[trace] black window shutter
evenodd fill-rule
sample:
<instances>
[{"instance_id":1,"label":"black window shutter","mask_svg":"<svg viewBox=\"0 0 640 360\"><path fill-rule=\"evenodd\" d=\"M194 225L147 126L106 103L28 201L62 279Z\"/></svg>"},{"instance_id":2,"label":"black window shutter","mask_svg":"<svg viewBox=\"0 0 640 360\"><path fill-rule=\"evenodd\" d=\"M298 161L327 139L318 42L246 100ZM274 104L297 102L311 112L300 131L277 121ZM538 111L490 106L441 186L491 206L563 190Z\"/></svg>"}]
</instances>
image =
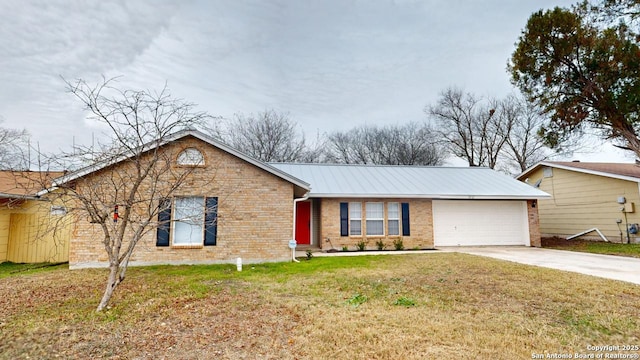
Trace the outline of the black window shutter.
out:
<instances>
[{"instance_id":1,"label":"black window shutter","mask_svg":"<svg viewBox=\"0 0 640 360\"><path fill-rule=\"evenodd\" d=\"M170 238L171 216L171 199L165 198L161 200L159 206L158 220L157 235L156 246L161 246L165 247L170 245Z\"/></svg>"},{"instance_id":2,"label":"black window shutter","mask_svg":"<svg viewBox=\"0 0 640 360\"><path fill-rule=\"evenodd\" d=\"M401 205L402 217L402 235L405 236L410 236L410 220L409 207L409 203L402 203Z\"/></svg>"},{"instance_id":3,"label":"black window shutter","mask_svg":"<svg viewBox=\"0 0 640 360\"><path fill-rule=\"evenodd\" d=\"M348 207L348 203L344 202L340 203L340 235L343 236L348 236L349 234L349 230L348 211L349 211Z\"/></svg>"},{"instance_id":4,"label":"black window shutter","mask_svg":"<svg viewBox=\"0 0 640 360\"><path fill-rule=\"evenodd\" d=\"M215 246L217 242L217 219L218 201L218 197L207 197L205 203L206 207L205 212L205 233L204 246Z\"/></svg>"}]
</instances>

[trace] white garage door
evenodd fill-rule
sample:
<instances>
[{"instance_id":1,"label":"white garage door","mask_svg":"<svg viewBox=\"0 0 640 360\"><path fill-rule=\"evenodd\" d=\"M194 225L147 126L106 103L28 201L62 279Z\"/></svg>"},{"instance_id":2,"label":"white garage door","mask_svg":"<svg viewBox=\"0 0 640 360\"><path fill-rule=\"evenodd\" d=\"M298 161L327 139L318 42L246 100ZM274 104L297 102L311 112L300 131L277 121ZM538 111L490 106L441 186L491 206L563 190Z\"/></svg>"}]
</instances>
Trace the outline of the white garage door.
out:
<instances>
[{"instance_id":1,"label":"white garage door","mask_svg":"<svg viewBox=\"0 0 640 360\"><path fill-rule=\"evenodd\" d=\"M435 246L470 246L493 245L530 245L528 229L528 221L526 201L489 201L475 200L471 201L463 200L433 200L434 242Z\"/></svg>"}]
</instances>

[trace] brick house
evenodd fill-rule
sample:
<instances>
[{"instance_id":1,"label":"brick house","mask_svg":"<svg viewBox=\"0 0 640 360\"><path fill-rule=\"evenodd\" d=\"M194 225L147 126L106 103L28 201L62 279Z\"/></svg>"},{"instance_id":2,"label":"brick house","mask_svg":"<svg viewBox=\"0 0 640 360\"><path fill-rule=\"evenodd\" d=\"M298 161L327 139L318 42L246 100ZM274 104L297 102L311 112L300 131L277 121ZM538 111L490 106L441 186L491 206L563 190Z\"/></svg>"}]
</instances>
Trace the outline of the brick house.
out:
<instances>
[{"instance_id":1,"label":"brick house","mask_svg":"<svg viewBox=\"0 0 640 360\"><path fill-rule=\"evenodd\" d=\"M540 246L536 200L550 197L546 193L487 168L466 168L312 164L268 164L249 157L196 130L186 130L174 134L152 148L163 154L170 169L189 169L184 181L171 197L157 199L157 223L139 241L131 258L131 265L230 263L241 257L245 263L288 261L292 255L287 243L294 237L299 244L326 250L347 248L354 249L357 243L365 242L370 249L376 249L376 242L383 242L391 250L393 241L402 240L405 249L430 249L443 246L478 245L511 245ZM99 224L92 223L86 215L76 213L69 241L68 257L70 268L101 267L108 265L108 259L101 241L103 236ZM109 176L125 177L132 165L123 157L75 171L55 180L56 184L73 184L79 190L110 186ZM145 184L141 190L171 186L171 180L165 177L158 177L153 181Z\"/></svg>"},{"instance_id":2,"label":"brick house","mask_svg":"<svg viewBox=\"0 0 640 360\"><path fill-rule=\"evenodd\" d=\"M251 158L197 131L185 130L174 134L165 140L160 149L173 169L187 168L189 172L179 188L160 205L165 209L158 213L157 229L148 232L138 243L130 261L131 265L221 263L234 261L240 256L246 263L289 260L292 255L287 243L293 236L293 200L301 197L310 189L308 184L269 165ZM108 259L100 240L103 236L100 226L81 215L76 221L76 225L70 240L69 261L71 268L100 267L108 265ZM82 169L57 180L57 184L74 182L80 191L101 186L102 179L115 173L121 176L127 172L127 159ZM144 186L172 186L172 181L163 177ZM162 176L171 176L174 171Z\"/></svg>"},{"instance_id":3,"label":"brick house","mask_svg":"<svg viewBox=\"0 0 640 360\"><path fill-rule=\"evenodd\" d=\"M312 184L306 200L297 203L296 240L302 244L308 244L325 249L354 249L358 243L365 242L367 249L376 249L379 241L388 249L394 248L393 243L401 239L405 249L429 249L445 246L515 245L541 246L538 225L537 199L547 199L549 195L505 175L487 168L473 167L456 168L452 167L402 166L314 164L276 164L272 166Z\"/></svg>"}]
</instances>

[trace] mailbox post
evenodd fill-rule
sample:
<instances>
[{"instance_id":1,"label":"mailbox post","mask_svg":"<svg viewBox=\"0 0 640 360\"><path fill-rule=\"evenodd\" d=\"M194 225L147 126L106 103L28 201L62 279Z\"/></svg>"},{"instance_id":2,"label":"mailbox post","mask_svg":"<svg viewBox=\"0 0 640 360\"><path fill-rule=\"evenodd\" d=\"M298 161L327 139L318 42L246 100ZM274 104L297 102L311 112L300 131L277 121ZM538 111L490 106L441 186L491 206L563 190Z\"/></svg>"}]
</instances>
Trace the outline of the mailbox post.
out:
<instances>
[{"instance_id":1,"label":"mailbox post","mask_svg":"<svg viewBox=\"0 0 640 360\"><path fill-rule=\"evenodd\" d=\"M296 240L294 239L293 239L289 241L288 245L289 247L292 251L292 259L294 262L298 262L298 261L295 256L295 251L297 244Z\"/></svg>"}]
</instances>

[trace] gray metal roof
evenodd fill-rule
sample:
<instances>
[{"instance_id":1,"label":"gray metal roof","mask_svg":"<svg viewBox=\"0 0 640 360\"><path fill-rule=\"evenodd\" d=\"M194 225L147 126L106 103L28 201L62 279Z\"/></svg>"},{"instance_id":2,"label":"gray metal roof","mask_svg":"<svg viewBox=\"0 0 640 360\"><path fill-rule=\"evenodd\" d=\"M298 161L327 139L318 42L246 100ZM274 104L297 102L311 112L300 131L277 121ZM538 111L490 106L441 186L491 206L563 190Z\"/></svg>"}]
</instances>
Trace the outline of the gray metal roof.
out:
<instances>
[{"instance_id":1,"label":"gray metal roof","mask_svg":"<svg viewBox=\"0 0 640 360\"><path fill-rule=\"evenodd\" d=\"M446 199L540 199L551 197L546 193L511 177L488 168L474 167L439 167L405 166L352 165L271 163L269 165L311 184L310 197L322 197L421 198Z\"/></svg>"}]
</instances>

